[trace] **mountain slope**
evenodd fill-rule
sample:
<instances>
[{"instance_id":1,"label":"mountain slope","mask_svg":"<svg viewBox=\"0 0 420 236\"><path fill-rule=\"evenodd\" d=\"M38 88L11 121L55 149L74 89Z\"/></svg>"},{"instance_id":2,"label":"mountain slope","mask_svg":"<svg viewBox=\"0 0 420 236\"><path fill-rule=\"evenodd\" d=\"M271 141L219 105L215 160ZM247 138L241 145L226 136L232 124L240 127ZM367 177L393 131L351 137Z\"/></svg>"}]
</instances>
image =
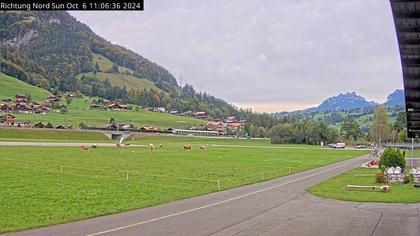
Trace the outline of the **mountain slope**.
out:
<instances>
[{"instance_id":1,"label":"mountain slope","mask_svg":"<svg viewBox=\"0 0 420 236\"><path fill-rule=\"evenodd\" d=\"M367 101L363 96L358 95L354 92L349 92L344 94L340 93L339 95L332 97L328 98L317 107L304 110L304 111L309 112L314 112L337 111L348 111L353 109L362 108L371 108L375 107L376 103L371 101L371 102Z\"/></svg>"},{"instance_id":2,"label":"mountain slope","mask_svg":"<svg viewBox=\"0 0 420 236\"><path fill-rule=\"evenodd\" d=\"M387 102L386 100L385 105L389 107L398 106L405 106L405 98L404 91L401 89L397 89L387 97Z\"/></svg>"},{"instance_id":3,"label":"mountain slope","mask_svg":"<svg viewBox=\"0 0 420 236\"><path fill-rule=\"evenodd\" d=\"M0 100L3 99L14 99L15 95L18 94L27 95L25 94L30 94L31 98L35 101L42 101L46 99L46 98L52 94L41 88L36 87L28 84L17 79L4 74L0 72Z\"/></svg>"},{"instance_id":4,"label":"mountain slope","mask_svg":"<svg viewBox=\"0 0 420 236\"><path fill-rule=\"evenodd\" d=\"M4 12L0 14L0 71L33 85L42 87L54 93L58 91L79 91L88 96L94 97L98 96L108 99L120 99L126 102L147 106L160 106L181 111L203 111L216 117L226 117L239 113L234 107L222 100L204 93L198 93L189 85L182 88L178 86L175 78L166 69L126 48L111 43L97 35L87 26L79 22L66 12L54 11L55 12L40 11L22 12ZM94 72L113 73L113 82L107 83L103 77L89 77L80 75ZM145 91L144 86L157 89ZM133 82L136 78L141 81Z\"/></svg>"}]
</instances>

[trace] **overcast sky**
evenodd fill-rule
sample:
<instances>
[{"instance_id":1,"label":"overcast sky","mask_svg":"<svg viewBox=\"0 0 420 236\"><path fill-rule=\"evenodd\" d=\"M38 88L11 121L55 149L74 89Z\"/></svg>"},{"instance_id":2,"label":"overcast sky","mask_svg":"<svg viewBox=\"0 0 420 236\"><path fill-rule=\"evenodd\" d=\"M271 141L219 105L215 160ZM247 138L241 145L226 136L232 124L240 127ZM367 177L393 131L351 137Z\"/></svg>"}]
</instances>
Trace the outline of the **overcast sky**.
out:
<instances>
[{"instance_id":1,"label":"overcast sky","mask_svg":"<svg viewBox=\"0 0 420 236\"><path fill-rule=\"evenodd\" d=\"M108 40L126 47L157 63L166 68L180 81L191 84L199 91L205 91L239 106L250 107L254 110L270 112L301 109L316 105L328 97L343 92L354 91L370 100L383 102L388 94L398 88L402 88L402 79L398 48L389 1L385 0L274 0L270 1L250 0L225 1L221 0L145 0L145 10L140 12L71 12L71 14L89 26L97 33Z\"/></svg>"}]
</instances>

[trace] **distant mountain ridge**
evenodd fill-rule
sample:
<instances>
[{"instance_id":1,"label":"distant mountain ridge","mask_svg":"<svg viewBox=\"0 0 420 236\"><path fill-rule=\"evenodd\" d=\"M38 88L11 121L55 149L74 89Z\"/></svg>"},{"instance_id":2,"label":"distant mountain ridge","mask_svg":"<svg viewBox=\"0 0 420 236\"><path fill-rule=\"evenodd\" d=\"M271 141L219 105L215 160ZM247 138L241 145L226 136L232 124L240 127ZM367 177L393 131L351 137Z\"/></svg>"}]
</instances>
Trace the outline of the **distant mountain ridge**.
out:
<instances>
[{"instance_id":1,"label":"distant mountain ridge","mask_svg":"<svg viewBox=\"0 0 420 236\"><path fill-rule=\"evenodd\" d=\"M389 107L400 106L405 106L405 95L403 90L402 89L398 89L391 93L392 94L388 95L387 100L384 104Z\"/></svg>"},{"instance_id":2,"label":"distant mountain ridge","mask_svg":"<svg viewBox=\"0 0 420 236\"><path fill-rule=\"evenodd\" d=\"M355 109L372 108L380 104L374 101L369 101L364 97L359 95L355 92L349 92L345 93L341 93L336 96L330 97L323 101L319 106L306 109L299 111L295 112L311 112L316 113L316 112L339 111L347 111ZM385 106L390 107L401 106L405 106L405 102L404 91L401 89L396 89L394 92L388 95L387 100L384 104Z\"/></svg>"},{"instance_id":3,"label":"distant mountain ridge","mask_svg":"<svg viewBox=\"0 0 420 236\"><path fill-rule=\"evenodd\" d=\"M372 101L368 101L363 97L359 95L354 92L348 92L346 93L341 93L337 96L329 97L318 106L316 107L310 108L303 110L306 112L315 112L336 111L346 111L358 108L373 108L378 104Z\"/></svg>"}]
</instances>

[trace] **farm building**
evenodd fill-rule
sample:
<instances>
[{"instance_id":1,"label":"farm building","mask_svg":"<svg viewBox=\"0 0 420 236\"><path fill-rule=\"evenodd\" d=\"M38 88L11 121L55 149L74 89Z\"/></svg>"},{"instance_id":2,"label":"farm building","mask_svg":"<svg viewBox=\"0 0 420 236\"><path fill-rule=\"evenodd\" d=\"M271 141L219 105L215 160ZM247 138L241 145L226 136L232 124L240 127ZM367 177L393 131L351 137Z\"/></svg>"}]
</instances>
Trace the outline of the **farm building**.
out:
<instances>
[{"instance_id":1,"label":"farm building","mask_svg":"<svg viewBox=\"0 0 420 236\"><path fill-rule=\"evenodd\" d=\"M172 132L173 134L188 135L202 135L211 136L215 136L219 135L219 132L217 131L213 131L195 130L191 130L177 129L173 129Z\"/></svg>"},{"instance_id":2,"label":"farm building","mask_svg":"<svg viewBox=\"0 0 420 236\"><path fill-rule=\"evenodd\" d=\"M14 116L10 114L7 114L0 117L1 122L9 125L13 125L15 120L15 116Z\"/></svg>"}]
</instances>

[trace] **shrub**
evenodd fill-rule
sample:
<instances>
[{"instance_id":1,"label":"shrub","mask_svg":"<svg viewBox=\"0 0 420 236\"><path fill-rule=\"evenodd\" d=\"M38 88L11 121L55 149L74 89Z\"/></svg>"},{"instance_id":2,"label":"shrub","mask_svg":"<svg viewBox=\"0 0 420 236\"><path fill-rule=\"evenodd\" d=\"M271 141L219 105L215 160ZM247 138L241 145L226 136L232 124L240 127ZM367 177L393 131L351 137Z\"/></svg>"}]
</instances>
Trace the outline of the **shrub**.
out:
<instances>
[{"instance_id":1,"label":"shrub","mask_svg":"<svg viewBox=\"0 0 420 236\"><path fill-rule=\"evenodd\" d=\"M388 181L384 174L382 173L377 173L375 176L375 182L378 183L388 183Z\"/></svg>"},{"instance_id":2,"label":"shrub","mask_svg":"<svg viewBox=\"0 0 420 236\"><path fill-rule=\"evenodd\" d=\"M400 149L388 147L385 150L381 157L380 156L379 166L384 166L388 168L391 167L395 167L399 166L404 169L406 164L405 158L403 154Z\"/></svg>"},{"instance_id":3,"label":"shrub","mask_svg":"<svg viewBox=\"0 0 420 236\"><path fill-rule=\"evenodd\" d=\"M406 175L405 177L404 175L404 184L410 183L410 177Z\"/></svg>"},{"instance_id":4,"label":"shrub","mask_svg":"<svg viewBox=\"0 0 420 236\"><path fill-rule=\"evenodd\" d=\"M278 136L274 136L272 137L271 138L271 144L284 144L284 140L280 137Z\"/></svg>"}]
</instances>

